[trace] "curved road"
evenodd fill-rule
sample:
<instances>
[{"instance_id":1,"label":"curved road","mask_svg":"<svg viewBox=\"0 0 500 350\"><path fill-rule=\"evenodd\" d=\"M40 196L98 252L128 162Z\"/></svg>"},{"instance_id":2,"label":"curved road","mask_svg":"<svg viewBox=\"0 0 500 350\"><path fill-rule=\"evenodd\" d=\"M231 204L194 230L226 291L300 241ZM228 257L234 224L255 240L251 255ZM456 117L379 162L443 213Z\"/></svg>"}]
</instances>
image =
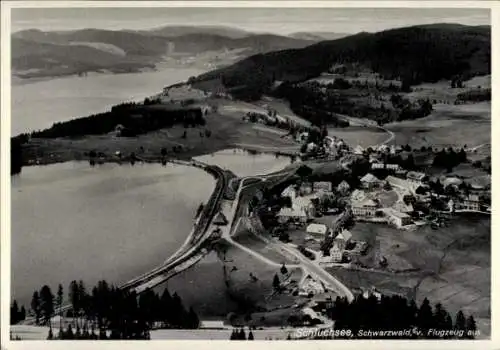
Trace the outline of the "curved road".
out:
<instances>
[{"instance_id":1,"label":"curved road","mask_svg":"<svg viewBox=\"0 0 500 350\"><path fill-rule=\"evenodd\" d=\"M317 278L327 285L339 295L344 296L351 302L354 298L352 293L349 289L333 276L322 268L319 264L310 260L294 249L283 243L273 242L269 240L265 239L263 240L275 247L277 251L284 250L295 258L301 263L287 266L294 267L299 267L303 269L303 271ZM245 180L250 179L251 178L242 178L231 209L231 214L228 220L229 224L222 229L222 237L231 244L240 249L241 249L262 261L270 265L277 267L282 265L274 262L263 256L259 253L237 242L232 239L236 225L234 225L235 220L240 220L236 216L240 203L241 193L244 189L256 185L254 183L245 187ZM280 175L286 178L290 175L286 172ZM267 181L266 176L261 177L262 181ZM281 176L277 173L276 175L272 175L272 177Z\"/></svg>"}]
</instances>

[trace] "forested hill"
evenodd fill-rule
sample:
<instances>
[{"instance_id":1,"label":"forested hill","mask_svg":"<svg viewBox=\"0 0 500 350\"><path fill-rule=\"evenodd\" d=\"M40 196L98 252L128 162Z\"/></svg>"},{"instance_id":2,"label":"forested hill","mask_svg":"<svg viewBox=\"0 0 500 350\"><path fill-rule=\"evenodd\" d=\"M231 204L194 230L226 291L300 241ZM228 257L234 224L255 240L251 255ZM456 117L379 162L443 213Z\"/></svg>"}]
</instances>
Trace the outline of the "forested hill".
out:
<instances>
[{"instance_id":1,"label":"forested hill","mask_svg":"<svg viewBox=\"0 0 500 350\"><path fill-rule=\"evenodd\" d=\"M224 68L201 75L198 80L221 79L226 87L266 85L276 80L285 81L295 81L316 76L328 70L332 65L344 63L356 63L383 75L386 79L401 78L413 85L424 81L431 82L459 75L466 77L482 74L490 74L491 26L467 26L455 24L433 24L394 29L375 33L362 33L335 40L325 41L300 49L293 49L255 55Z\"/></svg>"}]
</instances>

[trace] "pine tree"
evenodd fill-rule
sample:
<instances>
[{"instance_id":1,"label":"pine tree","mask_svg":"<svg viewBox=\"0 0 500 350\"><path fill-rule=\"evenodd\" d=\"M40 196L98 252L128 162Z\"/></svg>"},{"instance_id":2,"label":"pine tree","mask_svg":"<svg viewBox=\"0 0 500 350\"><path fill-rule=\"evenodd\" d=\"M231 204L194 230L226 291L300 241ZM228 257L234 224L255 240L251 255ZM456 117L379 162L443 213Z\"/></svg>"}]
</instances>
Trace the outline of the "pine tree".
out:
<instances>
[{"instance_id":1,"label":"pine tree","mask_svg":"<svg viewBox=\"0 0 500 350\"><path fill-rule=\"evenodd\" d=\"M232 332L230 336L230 340L236 340L237 338L237 334L235 329L233 328Z\"/></svg>"},{"instance_id":2,"label":"pine tree","mask_svg":"<svg viewBox=\"0 0 500 350\"><path fill-rule=\"evenodd\" d=\"M467 318L466 325L466 334L467 338L472 339L476 338L475 337L475 333L477 329L477 326L475 321L472 315L471 315Z\"/></svg>"},{"instance_id":3,"label":"pine tree","mask_svg":"<svg viewBox=\"0 0 500 350\"><path fill-rule=\"evenodd\" d=\"M17 302L18 301L14 300L10 310L10 321L12 325L13 325L18 323L20 319L20 314Z\"/></svg>"},{"instance_id":4,"label":"pine tree","mask_svg":"<svg viewBox=\"0 0 500 350\"><path fill-rule=\"evenodd\" d=\"M466 320L464 315L462 311L460 310L459 310L456 315L454 329L457 330L461 330L465 331L466 329Z\"/></svg>"},{"instance_id":5,"label":"pine tree","mask_svg":"<svg viewBox=\"0 0 500 350\"><path fill-rule=\"evenodd\" d=\"M433 315L429 300L425 298L422 303L417 316L417 325L421 331L422 330L425 335L429 329L432 328L433 320Z\"/></svg>"},{"instance_id":6,"label":"pine tree","mask_svg":"<svg viewBox=\"0 0 500 350\"><path fill-rule=\"evenodd\" d=\"M52 325L51 319L53 315L54 311L54 296L51 291L50 289L51 288L46 285L44 285L40 291L40 300L41 304L40 306L44 322L45 325L49 324L50 330Z\"/></svg>"},{"instance_id":7,"label":"pine tree","mask_svg":"<svg viewBox=\"0 0 500 350\"><path fill-rule=\"evenodd\" d=\"M19 321L24 321L26 317L26 311L24 305L21 308L19 317Z\"/></svg>"},{"instance_id":8,"label":"pine tree","mask_svg":"<svg viewBox=\"0 0 500 350\"><path fill-rule=\"evenodd\" d=\"M35 315L35 324L38 325L39 325L41 314L41 310L40 306L41 306L39 294L37 291L35 291L32 298L31 304L31 308L32 310Z\"/></svg>"},{"instance_id":9,"label":"pine tree","mask_svg":"<svg viewBox=\"0 0 500 350\"><path fill-rule=\"evenodd\" d=\"M65 331L65 335L64 338L67 339L74 339L74 335L73 331L72 326L73 325L69 324L66 333Z\"/></svg>"},{"instance_id":10,"label":"pine tree","mask_svg":"<svg viewBox=\"0 0 500 350\"><path fill-rule=\"evenodd\" d=\"M63 297L63 286L60 284L59 283L57 294L56 303L59 310L60 324L60 328L59 326L60 331L59 331L61 334L62 326L62 320L63 314L61 309L62 307L64 295Z\"/></svg>"},{"instance_id":11,"label":"pine tree","mask_svg":"<svg viewBox=\"0 0 500 350\"><path fill-rule=\"evenodd\" d=\"M73 312L73 316L75 324L75 328L76 326L76 319L77 313L79 309L79 299L80 301L78 283L74 280L70 282L69 291L69 299L71 303Z\"/></svg>"},{"instance_id":12,"label":"pine tree","mask_svg":"<svg viewBox=\"0 0 500 350\"><path fill-rule=\"evenodd\" d=\"M189 324L189 328L194 329L200 328L199 327L200 322L197 315L192 308L193 307L190 307L188 315Z\"/></svg>"},{"instance_id":13,"label":"pine tree","mask_svg":"<svg viewBox=\"0 0 500 350\"><path fill-rule=\"evenodd\" d=\"M241 328L239 334L239 340L246 340L246 334L244 328Z\"/></svg>"},{"instance_id":14,"label":"pine tree","mask_svg":"<svg viewBox=\"0 0 500 350\"><path fill-rule=\"evenodd\" d=\"M280 289L280 282L279 278L277 274L275 274L273 280L273 287L275 291L279 291Z\"/></svg>"}]
</instances>

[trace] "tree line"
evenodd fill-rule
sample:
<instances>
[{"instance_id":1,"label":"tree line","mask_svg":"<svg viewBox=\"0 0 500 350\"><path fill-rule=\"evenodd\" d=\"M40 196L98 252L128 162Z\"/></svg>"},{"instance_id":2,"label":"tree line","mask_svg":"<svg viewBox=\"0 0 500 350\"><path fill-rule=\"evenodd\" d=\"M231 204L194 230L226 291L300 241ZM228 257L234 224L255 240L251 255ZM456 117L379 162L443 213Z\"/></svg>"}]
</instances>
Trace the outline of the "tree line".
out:
<instances>
[{"instance_id":1,"label":"tree line","mask_svg":"<svg viewBox=\"0 0 500 350\"><path fill-rule=\"evenodd\" d=\"M16 300L14 300L10 308L10 316L11 324L14 325L24 320L25 320L26 315L26 311L24 305L19 308L18 304Z\"/></svg>"},{"instance_id":2,"label":"tree line","mask_svg":"<svg viewBox=\"0 0 500 350\"><path fill-rule=\"evenodd\" d=\"M192 308L186 309L181 299L176 292L172 296L166 288L161 296L150 289L138 295L135 291L126 291L109 284L104 280L98 282L92 289L88 291L82 280L78 282L74 280L69 285L67 299L72 308L64 314L61 308L65 302L63 287L60 283L55 296L48 285L44 285L40 290L33 293L30 312L35 317L35 324L49 326L49 332L48 339L149 339L149 330L157 328L197 329L200 323L198 316ZM53 335L51 318L59 315L59 334ZM67 323L64 318L68 318Z\"/></svg>"},{"instance_id":3,"label":"tree line","mask_svg":"<svg viewBox=\"0 0 500 350\"><path fill-rule=\"evenodd\" d=\"M54 123L51 128L40 131L33 132L31 136L37 138L78 137L89 135L100 135L115 131L116 125L122 125L121 135L130 137L156 130L173 126L181 123L186 127L206 124L203 114L200 108L194 108L180 107L177 109L172 109L162 105L152 105L120 104L122 105L113 106L110 111L67 121Z\"/></svg>"},{"instance_id":4,"label":"tree line","mask_svg":"<svg viewBox=\"0 0 500 350\"><path fill-rule=\"evenodd\" d=\"M476 321L472 315L466 316L460 309L453 318L440 302L432 306L427 298L424 299L419 308L413 299L409 301L405 298L397 295L389 296L382 295L380 300L373 295L367 298L359 295L350 304L346 298L337 297L333 305L326 312L328 317L335 320L335 330L349 330L356 339L359 330L382 331L394 331L415 330L410 336L406 335L399 337L403 339L411 338L420 339L474 339L477 330ZM431 330L448 331L448 335L441 335ZM391 339L395 338L391 335Z\"/></svg>"},{"instance_id":5,"label":"tree line","mask_svg":"<svg viewBox=\"0 0 500 350\"><path fill-rule=\"evenodd\" d=\"M243 328L239 329L233 329L229 339L232 340L254 340L254 336L251 329L249 331L248 336Z\"/></svg>"},{"instance_id":6,"label":"tree line","mask_svg":"<svg viewBox=\"0 0 500 350\"><path fill-rule=\"evenodd\" d=\"M317 125L330 124L339 127L346 127L350 124L338 117L337 114L369 119L374 120L380 125L395 121L408 120L422 118L430 114L433 110L431 101L428 99L423 99L413 103L398 94L392 94L391 99L392 108L387 107L382 101L379 106L369 103L363 104L349 100L349 94L341 92L347 88L347 80L345 83L336 83L337 89L323 89L319 83L314 83L300 84L285 82L280 85L273 93L277 97L285 99L290 103L290 107L293 112ZM370 92L358 92L359 97L369 97ZM342 85L339 90L338 84Z\"/></svg>"}]
</instances>

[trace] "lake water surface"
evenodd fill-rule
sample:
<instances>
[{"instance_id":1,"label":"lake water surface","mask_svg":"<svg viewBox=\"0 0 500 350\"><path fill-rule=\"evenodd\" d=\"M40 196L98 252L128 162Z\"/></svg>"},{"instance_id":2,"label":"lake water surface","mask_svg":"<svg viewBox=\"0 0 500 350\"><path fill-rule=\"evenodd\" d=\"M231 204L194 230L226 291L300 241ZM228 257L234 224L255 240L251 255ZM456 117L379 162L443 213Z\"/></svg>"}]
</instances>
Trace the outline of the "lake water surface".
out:
<instances>
[{"instance_id":1,"label":"lake water surface","mask_svg":"<svg viewBox=\"0 0 500 350\"><path fill-rule=\"evenodd\" d=\"M157 71L125 74L100 74L83 77L71 76L24 84L13 84L12 89L11 120L11 131L13 136L23 132L27 132L51 127L53 123L91 115L109 110L112 106L123 102L141 100L162 91L163 87L187 80L191 76L202 74L202 70L190 68L171 69L162 68Z\"/></svg>"},{"instance_id":2,"label":"lake water surface","mask_svg":"<svg viewBox=\"0 0 500 350\"><path fill-rule=\"evenodd\" d=\"M88 286L101 279L105 279L113 283L124 282L157 266L178 249L192 228L194 214L198 205L208 199L214 188L215 180L208 174L195 168L170 165L126 165L106 164L92 168L85 162L70 162L46 166L24 167L20 175L12 177L12 269L12 297L28 307L33 291L47 283L54 292L60 282L66 289L72 279L82 279ZM266 154L252 155L240 150L227 150L196 158L202 161L230 169L239 176L256 175L278 170L290 163L289 158Z\"/></svg>"}]
</instances>

